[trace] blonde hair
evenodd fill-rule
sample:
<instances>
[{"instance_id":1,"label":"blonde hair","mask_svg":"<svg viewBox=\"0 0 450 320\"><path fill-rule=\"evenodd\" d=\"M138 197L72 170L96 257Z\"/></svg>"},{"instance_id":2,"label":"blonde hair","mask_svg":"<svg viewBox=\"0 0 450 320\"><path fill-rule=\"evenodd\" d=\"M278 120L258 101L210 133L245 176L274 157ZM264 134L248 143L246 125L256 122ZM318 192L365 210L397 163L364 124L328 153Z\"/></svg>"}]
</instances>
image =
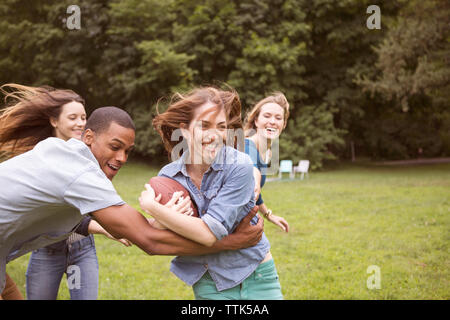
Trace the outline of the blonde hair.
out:
<instances>
[{"instance_id":1,"label":"blonde hair","mask_svg":"<svg viewBox=\"0 0 450 320\"><path fill-rule=\"evenodd\" d=\"M284 94L280 92L275 92L256 103L254 107L247 113L244 123L244 130L247 136L251 131L255 132L256 130L255 121L258 117L263 106L268 103L275 103L279 105L284 111L284 122L283 129L286 127L289 116L289 104Z\"/></svg>"}]
</instances>

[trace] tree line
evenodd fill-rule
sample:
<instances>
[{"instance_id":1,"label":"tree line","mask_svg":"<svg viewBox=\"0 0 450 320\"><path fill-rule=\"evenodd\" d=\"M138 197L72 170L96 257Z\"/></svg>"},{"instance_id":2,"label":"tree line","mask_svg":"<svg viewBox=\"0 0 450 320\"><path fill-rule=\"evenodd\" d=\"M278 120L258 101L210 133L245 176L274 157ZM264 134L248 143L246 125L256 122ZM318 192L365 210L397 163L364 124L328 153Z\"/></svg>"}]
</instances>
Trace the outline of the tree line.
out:
<instances>
[{"instance_id":1,"label":"tree line","mask_svg":"<svg viewBox=\"0 0 450 320\"><path fill-rule=\"evenodd\" d=\"M12 82L30 85L47 85L74 90L86 99L88 112L100 106L114 105L128 110L137 124L136 153L162 161L167 159L159 138L150 125L158 101L177 91L185 91L199 85L230 85L239 92L245 113L254 103L273 91L283 91L291 104L291 116L287 127L280 140L280 159L310 159L313 168L319 168L331 161L363 156L373 159L401 159L450 155L450 110L449 106L450 64L450 4L445 1L392 0L388 1L344 0L101 0L57 1L3 0L0 7L0 84ZM374 4L381 8L381 29L369 30L366 25L368 6ZM80 7L80 29L69 30L67 8L74 4ZM167 98L158 104L161 109Z\"/></svg>"}]
</instances>

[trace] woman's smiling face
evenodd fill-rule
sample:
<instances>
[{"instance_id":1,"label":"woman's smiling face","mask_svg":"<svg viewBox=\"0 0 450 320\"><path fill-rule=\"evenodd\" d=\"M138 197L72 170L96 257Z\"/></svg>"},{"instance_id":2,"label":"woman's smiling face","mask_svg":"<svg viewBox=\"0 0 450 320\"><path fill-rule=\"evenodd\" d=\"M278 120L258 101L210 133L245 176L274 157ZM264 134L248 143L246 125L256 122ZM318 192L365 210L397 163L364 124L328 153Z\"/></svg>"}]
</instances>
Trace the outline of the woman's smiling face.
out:
<instances>
[{"instance_id":1,"label":"woman's smiling face","mask_svg":"<svg viewBox=\"0 0 450 320\"><path fill-rule=\"evenodd\" d=\"M80 102L73 101L63 105L59 116L56 120L55 118L50 119L51 124L54 128L55 132L55 136L64 140L68 140L72 138L80 139L86 123L86 113L84 107Z\"/></svg>"},{"instance_id":2,"label":"woman's smiling face","mask_svg":"<svg viewBox=\"0 0 450 320\"><path fill-rule=\"evenodd\" d=\"M265 103L261 108L258 116L255 121L255 125L258 134L267 139L272 140L278 138L281 133L283 129L284 123L284 111L282 107L276 103Z\"/></svg>"},{"instance_id":3,"label":"woman's smiling face","mask_svg":"<svg viewBox=\"0 0 450 320\"><path fill-rule=\"evenodd\" d=\"M211 102L207 102L195 110L193 118L186 129L182 127L183 132L183 136L187 139L191 156L191 164L211 164L223 146L227 132L227 119L224 109L219 107Z\"/></svg>"}]
</instances>

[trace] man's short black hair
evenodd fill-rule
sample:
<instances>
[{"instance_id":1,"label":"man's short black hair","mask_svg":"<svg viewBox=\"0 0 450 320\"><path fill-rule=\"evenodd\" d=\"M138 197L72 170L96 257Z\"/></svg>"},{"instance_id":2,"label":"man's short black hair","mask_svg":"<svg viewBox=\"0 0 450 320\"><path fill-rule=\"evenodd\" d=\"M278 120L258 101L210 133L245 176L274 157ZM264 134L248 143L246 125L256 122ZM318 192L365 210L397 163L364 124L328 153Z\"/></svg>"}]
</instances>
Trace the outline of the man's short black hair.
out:
<instances>
[{"instance_id":1,"label":"man's short black hair","mask_svg":"<svg viewBox=\"0 0 450 320\"><path fill-rule=\"evenodd\" d=\"M114 122L123 127L135 130L135 126L133 121L130 116L127 112L119 108L112 106L108 106L99 108L93 111L86 123L85 130L90 129L96 133L101 133L107 130L112 122Z\"/></svg>"}]
</instances>

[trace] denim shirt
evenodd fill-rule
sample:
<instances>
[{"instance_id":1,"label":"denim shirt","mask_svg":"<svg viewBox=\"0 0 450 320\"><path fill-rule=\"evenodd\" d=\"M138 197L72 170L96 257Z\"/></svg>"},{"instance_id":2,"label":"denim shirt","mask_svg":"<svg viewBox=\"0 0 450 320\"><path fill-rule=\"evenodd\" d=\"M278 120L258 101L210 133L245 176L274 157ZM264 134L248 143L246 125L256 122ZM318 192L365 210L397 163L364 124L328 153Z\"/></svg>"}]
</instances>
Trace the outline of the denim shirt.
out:
<instances>
[{"instance_id":1,"label":"denim shirt","mask_svg":"<svg viewBox=\"0 0 450 320\"><path fill-rule=\"evenodd\" d=\"M174 179L183 185L190 194L191 199L197 204L199 216L208 226L218 240L233 232L239 223L255 205L254 196L254 189L253 166L249 156L225 145L219 152L217 156L203 177L200 190L194 184L187 173L185 164L188 156L186 152L180 159L163 167L158 175ZM208 270L216 285L217 290L221 291L238 285L255 271L270 249L270 244L264 233L258 244L252 247L238 250L227 250L212 254L197 256L179 256L172 260L170 270L183 281L192 287ZM256 224L257 218L252 219L252 224Z\"/></svg>"}]
</instances>

